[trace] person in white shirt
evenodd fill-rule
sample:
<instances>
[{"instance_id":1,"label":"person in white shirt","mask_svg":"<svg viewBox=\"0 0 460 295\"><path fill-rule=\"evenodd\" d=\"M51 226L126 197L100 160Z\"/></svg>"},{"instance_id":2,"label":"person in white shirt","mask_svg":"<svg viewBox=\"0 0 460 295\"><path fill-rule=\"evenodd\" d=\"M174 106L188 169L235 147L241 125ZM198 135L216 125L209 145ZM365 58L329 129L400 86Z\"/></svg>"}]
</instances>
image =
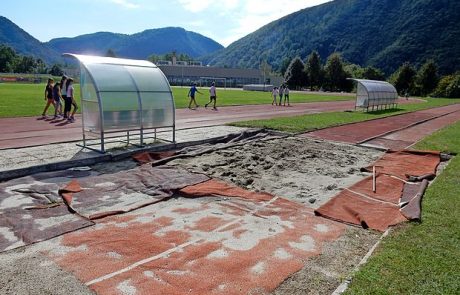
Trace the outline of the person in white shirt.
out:
<instances>
[{"instance_id":1,"label":"person in white shirt","mask_svg":"<svg viewBox=\"0 0 460 295\"><path fill-rule=\"evenodd\" d=\"M75 121L74 116L78 108L74 95L73 79L72 78L68 78L66 84L67 99L70 104L74 107L72 112L70 115L70 108L69 106L68 115L68 122L73 122Z\"/></svg>"},{"instance_id":2,"label":"person in white shirt","mask_svg":"<svg viewBox=\"0 0 460 295\"><path fill-rule=\"evenodd\" d=\"M272 91L273 100L272 101L272 105L277 105L277 98L279 91L278 93L278 88L276 87L274 87Z\"/></svg>"},{"instance_id":3,"label":"person in white shirt","mask_svg":"<svg viewBox=\"0 0 460 295\"><path fill-rule=\"evenodd\" d=\"M286 106L286 99L288 103L288 106L290 106L289 95L289 91L290 93L289 89L287 85L285 85L284 92L284 106Z\"/></svg>"},{"instance_id":4,"label":"person in white shirt","mask_svg":"<svg viewBox=\"0 0 460 295\"><path fill-rule=\"evenodd\" d=\"M217 96L216 91L215 82L212 82L211 87L209 90L210 96L210 100L209 102L205 104L205 108L207 108L207 106L213 102L214 102L213 106L213 110L217 110L216 105Z\"/></svg>"}]
</instances>

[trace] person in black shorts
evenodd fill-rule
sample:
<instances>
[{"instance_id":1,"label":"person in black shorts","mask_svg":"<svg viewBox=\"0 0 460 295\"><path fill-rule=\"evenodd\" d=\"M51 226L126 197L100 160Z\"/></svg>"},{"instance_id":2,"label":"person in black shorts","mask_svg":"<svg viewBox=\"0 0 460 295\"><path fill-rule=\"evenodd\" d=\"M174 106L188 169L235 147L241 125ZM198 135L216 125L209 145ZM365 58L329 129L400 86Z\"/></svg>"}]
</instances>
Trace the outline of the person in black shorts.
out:
<instances>
[{"instance_id":1,"label":"person in black shorts","mask_svg":"<svg viewBox=\"0 0 460 295\"><path fill-rule=\"evenodd\" d=\"M64 102L64 106L63 117L64 119L68 118L68 113L70 112L71 104L71 99L70 102L67 98L67 91L66 86L67 78L64 74L64 76L62 76L60 84L61 96Z\"/></svg>"},{"instance_id":2,"label":"person in black shorts","mask_svg":"<svg viewBox=\"0 0 460 295\"><path fill-rule=\"evenodd\" d=\"M56 119L62 116L62 108L61 99L60 82L56 82L53 88L53 95L55 106L55 110L54 119Z\"/></svg>"},{"instance_id":3,"label":"person in black shorts","mask_svg":"<svg viewBox=\"0 0 460 295\"><path fill-rule=\"evenodd\" d=\"M192 101L195 105L195 108L198 108L199 106L196 101L195 98L195 94L196 92L202 94L201 91L200 93L196 87L196 83L193 83L193 84L188 93L188 97L190 97L190 100L188 108L191 109Z\"/></svg>"},{"instance_id":4,"label":"person in black shorts","mask_svg":"<svg viewBox=\"0 0 460 295\"><path fill-rule=\"evenodd\" d=\"M66 102L68 121L72 123L73 122L75 121L74 116L78 108L74 95L73 79L72 78L68 78L66 84L66 91L67 93ZM74 106L72 113L70 114L71 107L73 104L73 108Z\"/></svg>"},{"instance_id":5,"label":"person in black shorts","mask_svg":"<svg viewBox=\"0 0 460 295\"><path fill-rule=\"evenodd\" d=\"M42 118L46 118L46 113L48 109L51 104L56 108L53 96L53 86L54 80L50 78L49 77L45 90L45 101L47 101L47 102L42 114Z\"/></svg>"},{"instance_id":6,"label":"person in black shorts","mask_svg":"<svg viewBox=\"0 0 460 295\"><path fill-rule=\"evenodd\" d=\"M213 110L216 110L217 112L216 104L217 94L215 84L213 81L209 90L210 96L210 100L209 102L205 104L205 108L207 108L207 106L213 102Z\"/></svg>"}]
</instances>

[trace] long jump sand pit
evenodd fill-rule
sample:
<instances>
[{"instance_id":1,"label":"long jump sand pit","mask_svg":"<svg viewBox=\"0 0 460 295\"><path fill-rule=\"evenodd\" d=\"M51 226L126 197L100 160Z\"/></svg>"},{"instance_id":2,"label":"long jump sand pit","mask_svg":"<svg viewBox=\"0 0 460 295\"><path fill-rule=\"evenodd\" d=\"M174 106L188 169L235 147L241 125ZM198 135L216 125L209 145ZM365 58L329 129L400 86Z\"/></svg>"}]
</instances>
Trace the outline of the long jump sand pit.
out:
<instances>
[{"instance_id":1,"label":"long jump sand pit","mask_svg":"<svg viewBox=\"0 0 460 295\"><path fill-rule=\"evenodd\" d=\"M190 171L207 174L208 176L224 180L249 190L266 192L305 204L309 207L316 209L340 191L364 178L365 174L359 171L361 167L366 167L384 154L374 149L363 148L347 144L334 143L327 141L301 137L285 137L265 140L257 140L244 145L216 151L202 156L177 160L167 163L170 165L183 167Z\"/></svg>"},{"instance_id":2,"label":"long jump sand pit","mask_svg":"<svg viewBox=\"0 0 460 295\"><path fill-rule=\"evenodd\" d=\"M224 148L195 157L174 160L159 169L175 169L204 174L213 179L184 188L160 202L122 214L118 214L94 220L95 225L40 243L0 254L0 290L8 294L89 294L94 291L100 294L270 294L330 294L350 272L379 238L379 233L343 224L314 215L312 211L329 200L339 191L366 177L359 168L368 166L382 155L380 151L307 138L289 137L264 137L241 145ZM91 182L92 187L103 186L108 187L108 177L121 173L140 173L149 167L134 168L132 160L115 164L111 163L97 165L91 169L100 175L101 184ZM130 180L131 189L143 194ZM196 189L211 181L206 190ZM142 185L149 185L142 179Z\"/></svg>"}]
</instances>

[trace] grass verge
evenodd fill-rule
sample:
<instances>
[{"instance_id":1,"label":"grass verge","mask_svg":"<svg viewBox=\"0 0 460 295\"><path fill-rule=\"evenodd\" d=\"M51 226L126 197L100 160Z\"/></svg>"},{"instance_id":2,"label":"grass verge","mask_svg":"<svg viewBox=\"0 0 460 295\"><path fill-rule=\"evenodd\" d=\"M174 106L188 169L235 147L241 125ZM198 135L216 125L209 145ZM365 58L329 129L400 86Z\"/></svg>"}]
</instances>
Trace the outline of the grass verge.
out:
<instances>
[{"instance_id":1,"label":"grass verge","mask_svg":"<svg viewBox=\"0 0 460 295\"><path fill-rule=\"evenodd\" d=\"M425 103L399 105L397 109L376 111L367 113L359 111L355 112L334 112L296 116L292 117L285 117L263 120L244 121L230 124L234 126L266 128L295 133L308 131L350 123L358 122L385 117L418 110L442 106L455 103L460 103L460 99L428 98Z\"/></svg>"},{"instance_id":2,"label":"grass verge","mask_svg":"<svg viewBox=\"0 0 460 295\"><path fill-rule=\"evenodd\" d=\"M0 83L0 117L36 116L41 114L45 104L44 95L45 84ZM261 104L271 104L271 93L263 92L245 91L232 89L217 89L218 93L218 106ZM305 93L291 93L290 97L291 103L329 101L350 100L354 99L354 96L334 95L325 95ZM187 108L190 99L187 96L189 87L172 87L176 108ZM200 88L199 91L203 94L197 94L196 99L199 105L204 105L209 99L208 89ZM77 103L80 105L80 89L79 85L75 85ZM55 110L51 107L49 114Z\"/></svg>"},{"instance_id":3,"label":"grass verge","mask_svg":"<svg viewBox=\"0 0 460 295\"><path fill-rule=\"evenodd\" d=\"M460 286L460 272L459 268L460 246L460 157L456 156L447 167L428 189L424 197L422 223L409 223L395 228L389 237L385 238L376 252L367 263L356 274L346 294L459 294ZM416 145L415 149L436 150L455 153L460 153L460 121L431 135Z\"/></svg>"}]
</instances>

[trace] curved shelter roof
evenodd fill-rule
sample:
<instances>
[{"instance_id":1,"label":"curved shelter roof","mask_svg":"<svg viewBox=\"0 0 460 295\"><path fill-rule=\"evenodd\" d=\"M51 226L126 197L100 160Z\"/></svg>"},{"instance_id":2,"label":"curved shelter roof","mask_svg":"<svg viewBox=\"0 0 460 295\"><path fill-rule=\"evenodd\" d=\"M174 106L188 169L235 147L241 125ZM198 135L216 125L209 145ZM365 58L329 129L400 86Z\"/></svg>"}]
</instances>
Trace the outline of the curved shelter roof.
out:
<instances>
[{"instance_id":1,"label":"curved shelter roof","mask_svg":"<svg viewBox=\"0 0 460 295\"><path fill-rule=\"evenodd\" d=\"M144 129L170 127L175 128L175 107L172 92L168 81L162 71L154 64L148 61L72 54L67 53L63 56L76 58L80 63L80 82L84 140L86 132L99 133L103 142L105 132L140 130L142 140L142 133Z\"/></svg>"},{"instance_id":2,"label":"curved shelter roof","mask_svg":"<svg viewBox=\"0 0 460 295\"><path fill-rule=\"evenodd\" d=\"M360 79L350 79L357 82L357 94L356 107L366 108L371 107L385 105L396 104L398 97L397 91L393 85L387 82L383 81L370 80Z\"/></svg>"}]
</instances>

